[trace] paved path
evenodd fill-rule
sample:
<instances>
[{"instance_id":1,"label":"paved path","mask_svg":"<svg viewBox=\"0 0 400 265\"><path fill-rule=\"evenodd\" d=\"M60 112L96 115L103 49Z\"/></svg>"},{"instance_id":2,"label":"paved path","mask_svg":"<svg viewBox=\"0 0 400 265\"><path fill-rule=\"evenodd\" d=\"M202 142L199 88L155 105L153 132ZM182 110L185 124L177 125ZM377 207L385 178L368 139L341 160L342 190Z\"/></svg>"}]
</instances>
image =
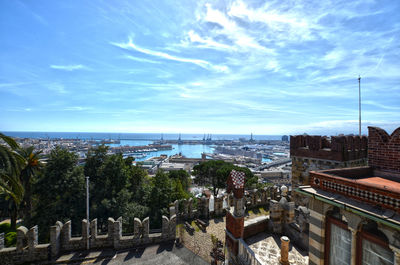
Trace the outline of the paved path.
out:
<instances>
[{"instance_id":1,"label":"paved path","mask_svg":"<svg viewBox=\"0 0 400 265\"><path fill-rule=\"evenodd\" d=\"M155 264L166 265L184 265L188 264L193 265L203 265L210 264L198 256L194 255L191 251L184 247L177 247L172 243L162 243L164 244L150 246L122 251L107 250L99 251L92 251L88 253L83 252L79 253L74 253L61 256L57 261L57 264L95 264L108 265L131 264L136 264L151 265Z\"/></svg>"}]
</instances>

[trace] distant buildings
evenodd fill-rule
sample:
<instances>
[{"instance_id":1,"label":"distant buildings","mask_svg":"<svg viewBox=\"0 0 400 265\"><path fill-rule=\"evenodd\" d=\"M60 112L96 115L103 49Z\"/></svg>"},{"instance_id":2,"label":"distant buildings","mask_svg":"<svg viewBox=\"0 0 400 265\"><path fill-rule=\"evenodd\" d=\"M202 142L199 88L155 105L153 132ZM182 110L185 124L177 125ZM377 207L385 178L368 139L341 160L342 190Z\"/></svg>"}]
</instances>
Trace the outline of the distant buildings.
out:
<instances>
[{"instance_id":1,"label":"distant buildings","mask_svg":"<svg viewBox=\"0 0 400 265\"><path fill-rule=\"evenodd\" d=\"M283 135L282 138L283 143L284 142L288 142L289 141L289 137L287 135Z\"/></svg>"}]
</instances>

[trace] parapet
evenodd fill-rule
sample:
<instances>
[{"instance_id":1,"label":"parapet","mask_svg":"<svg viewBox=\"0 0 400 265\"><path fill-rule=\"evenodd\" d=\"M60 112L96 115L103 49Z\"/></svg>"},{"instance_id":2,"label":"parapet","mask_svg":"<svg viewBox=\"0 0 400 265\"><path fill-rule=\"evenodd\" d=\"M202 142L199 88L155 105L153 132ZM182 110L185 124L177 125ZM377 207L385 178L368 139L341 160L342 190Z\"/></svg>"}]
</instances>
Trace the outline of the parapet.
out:
<instances>
[{"instance_id":1,"label":"parapet","mask_svg":"<svg viewBox=\"0 0 400 265\"><path fill-rule=\"evenodd\" d=\"M295 135L290 137L290 155L293 156L305 157L319 159L338 161L342 162L367 158L368 148L368 138L365 136L332 136L330 137L324 136Z\"/></svg>"},{"instance_id":2,"label":"parapet","mask_svg":"<svg viewBox=\"0 0 400 265\"><path fill-rule=\"evenodd\" d=\"M122 249L127 249L142 245L160 243L166 241L174 240L176 236L176 214L169 218L162 215L162 226L161 233L150 233L150 226L148 217L141 221L136 217L134 221L134 235L126 236L122 234L122 216L116 220L112 218L108 218L108 231L106 235L97 235L97 220L93 219L90 223L86 220L82 220L82 237L71 237L71 220L63 224L58 221L55 225L50 228L50 244L38 244L38 228L35 226L28 230L25 226L18 227L16 247L6 248L1 247L4 246L4 234L0 234L0 259L0 264L4 265L13 264L22 264L49 260L53 260L62 253L73 251L83 250L87 248L87 243L89 238L89 249L113 248L117 250ZM89 224L91 233L87 234Z\"/></svg>"}]
</instances>

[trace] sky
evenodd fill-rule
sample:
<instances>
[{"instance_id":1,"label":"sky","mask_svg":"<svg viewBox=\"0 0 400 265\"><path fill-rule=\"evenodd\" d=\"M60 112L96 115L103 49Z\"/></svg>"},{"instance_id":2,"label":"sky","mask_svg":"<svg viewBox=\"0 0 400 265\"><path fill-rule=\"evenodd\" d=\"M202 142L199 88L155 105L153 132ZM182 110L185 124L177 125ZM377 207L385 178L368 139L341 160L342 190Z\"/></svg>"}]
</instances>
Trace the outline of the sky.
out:
<instances>
[{"instance_id":1,"label":"sky","mask_svg":"<svg viewBox=\"0 0 400 265\"><path fill-rule=\"evenodd\" d=\"M202 0L168 1L126 1L70 0L66 1L38 0L0 0L0 131L121 132L262 134L294 134L298 133L323 134L358 133L358 76L361 75L362 131L367 134L367 126L381 126L390 133L400 125L400 1L387 0L321 1L248 1L206 1Z\"/></svg>"}]
</instances>

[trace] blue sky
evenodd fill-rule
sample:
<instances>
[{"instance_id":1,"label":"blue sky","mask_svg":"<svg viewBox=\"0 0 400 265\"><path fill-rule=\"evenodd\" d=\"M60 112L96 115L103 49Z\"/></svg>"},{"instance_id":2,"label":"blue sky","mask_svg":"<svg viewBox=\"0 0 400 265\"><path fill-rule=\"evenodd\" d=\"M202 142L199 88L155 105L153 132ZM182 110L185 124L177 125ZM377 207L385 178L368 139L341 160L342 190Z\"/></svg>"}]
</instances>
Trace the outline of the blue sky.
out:
<instances>
[{"instance_id":1,"label":"blue sky","mask_svg":"<svg viewBox=\"0 0 400 265\"><path fill-rule=\"evenodd\" d=\"M193 133L270 134L320 133L325 134L358 133L358 75L361 74L363 133L369 125L382 127L390 132L400 125L400 1L373 1L369 0L341 1L155 1L74 1L34 1L0 0L0 131L51 131Z\"/></svg>"}]
</instances>

